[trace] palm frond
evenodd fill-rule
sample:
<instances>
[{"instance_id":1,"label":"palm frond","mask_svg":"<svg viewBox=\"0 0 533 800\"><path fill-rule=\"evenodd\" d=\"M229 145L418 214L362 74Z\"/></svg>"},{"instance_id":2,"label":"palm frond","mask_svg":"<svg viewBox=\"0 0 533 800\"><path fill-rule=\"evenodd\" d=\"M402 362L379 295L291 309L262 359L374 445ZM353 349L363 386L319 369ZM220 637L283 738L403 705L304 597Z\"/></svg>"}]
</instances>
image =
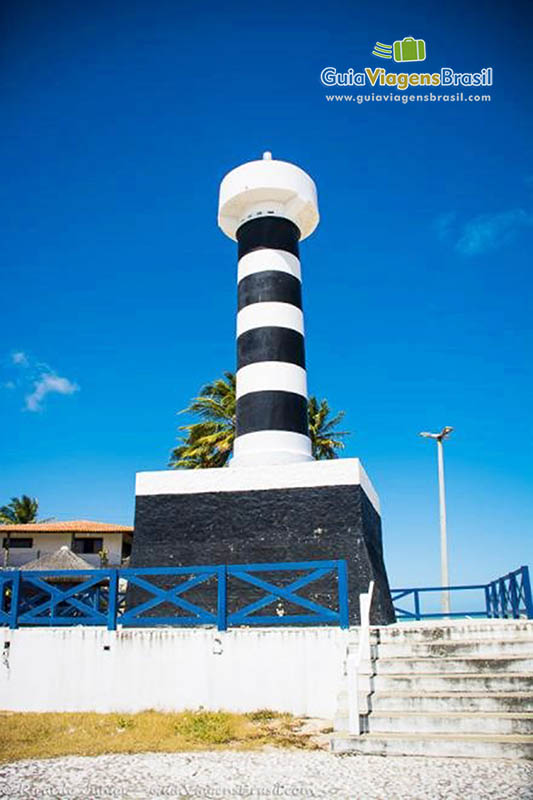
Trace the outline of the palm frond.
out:
<instances>
[{"instance_id":1,"label":"palm frond","mask_svg":"<svg viewBox=\"0 0 533 800\"><path fill-rule=\"evenodd\" d=\"M25 495L19 497L13 497L8 504L0 508L0 524L26 524L36 522L38 513L38 500Z\"/></svg>"}]
</instances>

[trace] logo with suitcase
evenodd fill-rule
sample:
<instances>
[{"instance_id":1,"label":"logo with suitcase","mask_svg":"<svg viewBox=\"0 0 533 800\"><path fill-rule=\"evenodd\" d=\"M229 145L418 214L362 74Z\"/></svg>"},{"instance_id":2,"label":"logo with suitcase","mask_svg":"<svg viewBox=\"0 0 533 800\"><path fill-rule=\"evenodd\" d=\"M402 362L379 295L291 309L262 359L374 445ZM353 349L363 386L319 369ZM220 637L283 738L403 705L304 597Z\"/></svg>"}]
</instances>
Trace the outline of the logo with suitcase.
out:
<instances>
[{"instance_id":1,"label":"logo with suitcase","mask_svg":"<svg viewBox=\"0 0 533 800\"><path fill-rule=\"evenodd\" d=\"M394 41L393 45L389 45L377 42L371 54L379 58L390 59L392 56L396 62L417 62L426 60L426 47L425 40L421 39L417 40L412 37L405 37L401 40Z\"/></svg>"}]
</instances>

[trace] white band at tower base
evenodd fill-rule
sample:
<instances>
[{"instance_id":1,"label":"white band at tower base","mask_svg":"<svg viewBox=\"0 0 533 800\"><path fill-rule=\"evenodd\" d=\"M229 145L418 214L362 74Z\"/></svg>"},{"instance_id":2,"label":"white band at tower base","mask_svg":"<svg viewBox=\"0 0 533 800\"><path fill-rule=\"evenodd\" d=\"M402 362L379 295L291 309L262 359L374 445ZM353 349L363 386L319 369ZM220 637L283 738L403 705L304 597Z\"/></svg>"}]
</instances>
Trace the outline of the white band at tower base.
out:
<instances>
[{"instance_id":1,"label":"white band at tower base","mask_svg":"<svg viewBox=\"0 0 533 800\"><path fill-rule=\"evenodd\" d=\"M312 461L311 442L308 436L299 433L277 430L263 430L235 437L233 456L229 466L236 467L285 464Z\"/></svg>"}]
</instances>

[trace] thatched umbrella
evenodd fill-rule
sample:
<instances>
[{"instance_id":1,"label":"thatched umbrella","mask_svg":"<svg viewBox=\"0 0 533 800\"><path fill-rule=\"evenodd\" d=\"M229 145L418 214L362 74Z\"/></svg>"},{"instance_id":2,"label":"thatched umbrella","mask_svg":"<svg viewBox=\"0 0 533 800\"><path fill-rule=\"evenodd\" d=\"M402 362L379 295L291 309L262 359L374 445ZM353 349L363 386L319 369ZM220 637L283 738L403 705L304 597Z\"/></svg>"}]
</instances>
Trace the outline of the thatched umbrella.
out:
<instances>
[{"instance_id":1,"label":"thatched umbrella","mask_svg":"<svg viewBox=\"0 0 533 800\"><path fill-rule=\"evenodd\" d=\"M66 545L51 553L45 554L34 560L26 563L20 567L20 571L33 571L80 570L80 576L64 575L43 576L44 582L52 584L61 584L64 590L82 583L89 578L88 571L93 571L94 567L82 558L73 552ZM29 597L40 591L35 586L25 583L24 588L24 596Z\"/></svg>"},{"instance_id":2,"label":"thatched umbrella","mask_svg":"<svg viewBox=\"0 0 533 800\"><path fill-rule=\"evenodd\" d=\"M68 583L73 586L85 580L88 576L81 573L85 573L96 568L71 550L65 545L53 553L44 555L20 567L21 570L35 571L54 570L78 570L80 571L80 577L70 576L46 576L45 581L52 583ZM120 596L126 592L128 583L127 580L121 577L118 584ZM124 566L129 566L129 558L125 561Z\"/></svg>"},{"instance_id":3,"label":"thatched umbrella","mask_svg":"<svg viewBox=\"0 0 533 800\"><path fill-rule=\"evenodd\" d=\"M84 572L91 571L95 568L81 557L70 550L68 546L65 545L53 553L45 554L34 560L26 563L20 567L21 570L28 571L61 570L79 570ZM73 577L74 576L47 576L47 580L51 582L73 582ZM84 580L84 577L80 576L80 580ZM75 578L74 582L78 582Z\"/></svg>"}]
</instances>

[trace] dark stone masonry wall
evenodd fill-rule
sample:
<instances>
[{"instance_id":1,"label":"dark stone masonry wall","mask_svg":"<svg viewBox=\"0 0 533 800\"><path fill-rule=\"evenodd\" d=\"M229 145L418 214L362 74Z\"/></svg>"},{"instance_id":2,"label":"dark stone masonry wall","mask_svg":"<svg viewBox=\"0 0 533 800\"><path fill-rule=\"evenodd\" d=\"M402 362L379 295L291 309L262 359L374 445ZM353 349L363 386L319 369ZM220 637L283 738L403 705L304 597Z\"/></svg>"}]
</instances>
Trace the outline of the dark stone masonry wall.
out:
<instances>
[{"instance_id":1,"label":"dark stone masonry wall","mask_svg":"<svg viewBox=\"0 0 533 800\"><path fill-rule=\"evenodd\" d=\"M371 624L387 624L395 621L383 556L380 518L360 486L339 486L144 496L137 496L131 566L181 566L334 559L347 559L348 567L351 624L359 623L359 594L367 590L370 579L376 580L371 615ZM324 578L314 589L302 590L302 595L329 605L337 590ZM231 610L240 607L256 597L242 584L228 586L228 603ZM213 603L213 595L208 586L197 588L194 602Z\"/></svg>"}]
</instances>

